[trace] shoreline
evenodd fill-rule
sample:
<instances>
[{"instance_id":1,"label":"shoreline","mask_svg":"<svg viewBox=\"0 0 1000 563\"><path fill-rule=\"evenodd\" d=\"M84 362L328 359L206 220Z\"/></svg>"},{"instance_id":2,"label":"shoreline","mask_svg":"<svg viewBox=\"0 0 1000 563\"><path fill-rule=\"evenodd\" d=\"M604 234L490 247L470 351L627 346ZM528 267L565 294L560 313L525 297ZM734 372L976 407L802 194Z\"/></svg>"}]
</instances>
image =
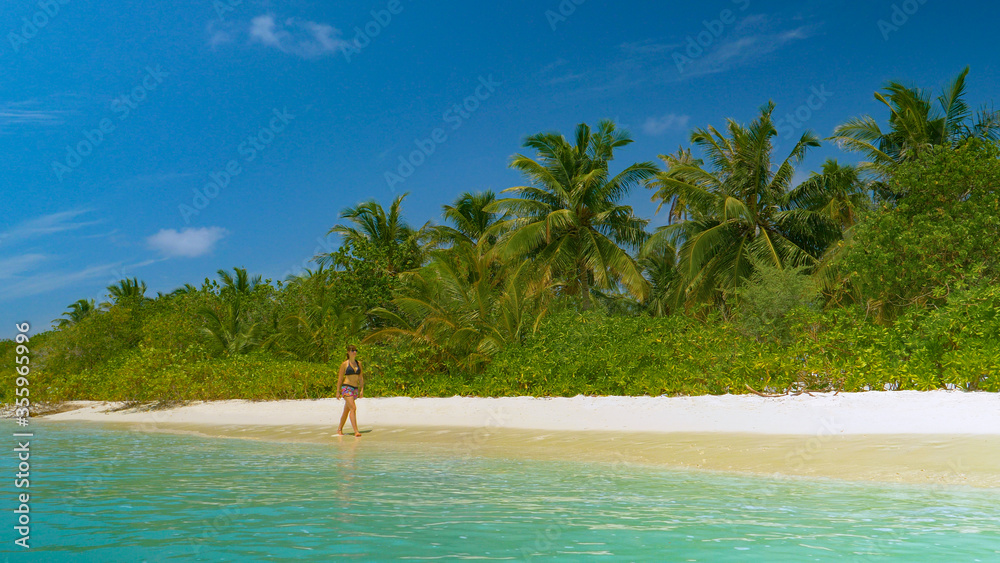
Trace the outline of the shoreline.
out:
<instances>
[{"instance_id":1,"label":"shoreline","mask_svg":"<svg viewBox=\"0 0 1000 563\"><path fill-rule=\"evenodd\" d=\"M754 395L681 397L469 398L391 398L361 399L357 405L360 428L376 430L355 440L347 423L343 438L334 435L344 402L330 399L257 402L243 401L204 402L160 410L103 412L115 403L75 402L76 409L37 418L48 423L94 423L138 431L193 435L208 438L237 438L282 443L328 444L342 453L400 451L440 455L450 458L493 457L634 464L681 470L704 470L769 477L798 477L935 486L1000 487L1000 394L949 391L898 391L849 394L818 394L767 398Z\"/></svg>"},{"instance_id":2,"label":"shoreline","mask_svg":"<svg viewBox=\"0 0 1000 563\"><path fill-rule=\"evenodd\" d=\"M358 400L358 419L361 426L426 426L523 429L555 431L680 432L709 432L800 435L916 434L927 435L1000 435L1000 394L940 390L927 392L905 391L801 395L770 398L751 395L676 397L653 397L587 396L543 398L527 397L482 398L474 397L425 398L365 398ZM332 398L321 399L260 401L235 400L199 402L158 410L126 409L108 412L120 403L85 401L67 402L75 409L37 417L42 420L153 423L191 423L207 425L337 425L344 403Z\"/></svg>"}]
</instances>

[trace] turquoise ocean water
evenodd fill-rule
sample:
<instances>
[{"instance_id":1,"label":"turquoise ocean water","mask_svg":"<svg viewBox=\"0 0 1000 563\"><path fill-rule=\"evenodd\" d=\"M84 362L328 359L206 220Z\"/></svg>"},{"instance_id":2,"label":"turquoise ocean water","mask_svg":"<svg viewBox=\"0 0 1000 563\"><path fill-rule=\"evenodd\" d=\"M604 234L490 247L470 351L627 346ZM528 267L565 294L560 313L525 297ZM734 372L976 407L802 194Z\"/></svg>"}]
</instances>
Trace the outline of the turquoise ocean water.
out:
<instances>
[{"instance_id":1,"label":"turquoise ocean water","mask_svg":"<svg viewBox=\"0 0 1000 563\"><path fill-rule=\"evenodd\" d=\"M1000 561L1000 490L886 485L813 479L771 479L620 464L448 455L426 447L348 439L340 444L285 443L136 432L108 425L34 422L31 446L31 550L14 546L15 464L13 424L0 425L11 445L0 461L0 468L7 476L0 561L205 561L380 560L751 561Z\"/></svg>"}]
</instances>

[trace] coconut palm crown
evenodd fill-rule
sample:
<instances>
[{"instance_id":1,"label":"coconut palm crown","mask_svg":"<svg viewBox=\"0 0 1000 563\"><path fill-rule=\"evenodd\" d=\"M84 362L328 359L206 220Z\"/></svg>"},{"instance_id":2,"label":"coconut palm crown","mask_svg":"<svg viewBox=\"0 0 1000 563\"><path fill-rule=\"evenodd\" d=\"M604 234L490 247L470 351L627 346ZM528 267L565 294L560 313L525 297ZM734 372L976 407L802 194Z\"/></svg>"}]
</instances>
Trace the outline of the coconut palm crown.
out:
<instances>
[{"instance_id":1,"label":"coconut palm crown","mask_svg":"<svg viewBox=\"0 0 1000 563\"><path fill-rule=\"evenodd\" d=\"M387 212L376 200L370 200L353 207L348 208L341 212L340 217L349 220L350 224L339 224L330 229L327 234L340 233L348 247L369 244L384 251L389 260L390 268L394 274L404 270L411 264L417 251L418 240L423 232L412 229L402 216L401 203L408 193L403 193L394 198ZM330 259L332 255L325 255L317 258L323 263Z\"/></svg>"},{"instance_id":2,"label":"coconut palm crown","mask_svg":"<svg viewBox=\"0 0 1000 563\"><path fill-rule=\"evenodd\" d=\"M775 105L771 102L761 107L759 116L746 126L729 119L724 133L711 126L692 131L691 142L702 150L707 167L695 159L662 157L670 167L649 182L649 187L657 190L652 199L674 204L673 218L684 218L659 229L644 245L643 256L660 251L666 246L677 248L680 275L683 281L678 287L688 301L711 301L742 285L751 275L756 264L763 262L779 268L812 264L829 243L814 214L792 207L788 201L795 165L802 160L809 148L819 146L818 138L810 131L803 133L787 157L774 165L772 140L777 134L772 115Z\"/></svg>"},{"instance_id":3,"label":"coconut palm crown","mask_svg":"<svg viewBox=\"0 0 1000 563\"><path fill-rule=\"evenodd\" d=\"M464 242L475 244L482 242L491 245L497 241L498 233L489 230L500 221L508 218L501 213L487 211L486 208L496 201L496 194L490 190L480 192L463 192L452 204L443 206L443 217L452 224L435 227L436 233L441 240L453 243Z\"/></svg>"},{"instance_id":4,"label":"coconut palm crown","mask_svg":"<svg viewBox=\"0 0 1000 563\"><path fill-rule=\"evenodd\" d=\"M54 322L56 328L66 328L79 322L97 310L94 299L81 299L69 305L68 310L61 315L68 318L57 319Z\"/></svg>"},{"instance_id":5,"label":"coconut palm crown","mask_svg":"<svg viewBox=\"0 0 1000 563\"><path fill-rule=\"evenodd\" d=\"M507 258L528 257L566 283L566 293L578 296L584 310L592 306L590 288L612 288L620 284L637 299L644 299L649 288L641 269L628 250L637 250L647 235L643 227L649 222L635 216L631 207L619 203L631 189L652 176L657 168L650 162L632 164L614 176L608 171L615 150L632 142L628 132L617 129L613 121L603 120L595 132L586 124L578 124L573 145L559 133L541 133L528 137L523 145L538 153L534 158L520 154L513 156L510 166L523 173L532 185L508 188L501 193L513 193L518 197L499 199L485 209L508 213L512 218L497 223L490 232L505 232L498 243L501 254Z\"/></svg>"},{"instance_id":6,"label":"coconut palm crown","mask_svg":"<svg viewBox=\"0 0 1000 563\"><path fill-rule=\"evenodd\" d=\"M883 91L873 94L889 111L888 128L884 130L873 117L867 115L853 118L835 128L834 133L830 138L846 150L862 153L868 159L859 164L859 170L873 174L878 180L885 180L897 164L914 159L921 151L933 146L953 146L966 139L974 137L995 140L1000 136L1000 112L984 107L974 115L965 99L968 66L944 90L937 100L937 108L933 103L929 92L894 81L888 83Z\"/></svg>"}]
</instances>

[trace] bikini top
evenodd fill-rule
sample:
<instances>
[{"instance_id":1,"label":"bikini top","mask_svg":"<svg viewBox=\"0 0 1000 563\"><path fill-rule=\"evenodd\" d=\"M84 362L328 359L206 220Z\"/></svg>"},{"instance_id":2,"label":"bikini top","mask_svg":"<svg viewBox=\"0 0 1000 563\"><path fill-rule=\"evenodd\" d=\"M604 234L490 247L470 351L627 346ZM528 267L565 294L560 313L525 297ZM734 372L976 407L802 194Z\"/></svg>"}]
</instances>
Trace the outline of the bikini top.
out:
<instances>
[{"instance_id":1,"label":"bikini top","mask_svg":"<svg viewBox=\"0 0 1000 563\"><path fill-rule=\"evenodd\" d=\"M361 372L361 366L359 362L356 370L348 361L348 365L345 369L345 376L343 380L343 384L348 385L355 387L359 386L359 379Z\"/></svg>"}]
</instances>

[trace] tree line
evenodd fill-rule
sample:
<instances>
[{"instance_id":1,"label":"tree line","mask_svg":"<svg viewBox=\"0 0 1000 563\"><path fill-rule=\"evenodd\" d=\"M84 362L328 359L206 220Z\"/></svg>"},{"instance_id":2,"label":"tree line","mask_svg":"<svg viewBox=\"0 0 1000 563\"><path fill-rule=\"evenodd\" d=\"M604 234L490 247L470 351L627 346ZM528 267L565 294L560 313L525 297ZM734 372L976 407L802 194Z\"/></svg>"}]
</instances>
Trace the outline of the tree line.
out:
<instances>
[{"instance_id":1,"label":"tree line","mask_svg":"<svg viewBox=\"0 0 1000 563\"><path fill-rule=\"evenodd\" d=\"M743 335L758 341L790 339L789 322L795 311L853 310L875 325L892 326L912 311L939 308L995 283L1000 275L1000 211L996 200L1000 183L1000 113L985 105L974 112L966 100L967 67L937 95L893 81L874 94L888 116L884 121L868 115L848 119L824 139L805 131L786 154L775 151L774 103L763 104L754 121L693 129L689 146L659 157L662 164L636 161L614 172L613 161L633 139L612 121L578 125L570 137L552 131L529 136L508 165L522 174L525 184L501 191L464 192L442 210L443 223L414 227L404 218L405 193L387 205L369 200L344 210L330 232L341 236L339 250L314 257L316 267L273 284L239 268L151 299L144 283L133 278L109 287L109 302L78 301L54 324L62 343L50 354L49 365L58 370L90 369L147 339L180 358L237 356L255 352L321 364L337 358L342 343L352 341L422 350L433 365L465 373L482 373L501 352L526 343L552 315L566 312L652 318L681 316L702 322L735 323ZM793 185L797 165L824 140L861 157L855 165L830 159L798 185ZM655 231L622 200L636 189L647 189L669 222ZM109 330L121 337L104 352L96 352Z\"/></svg>"}]
</instances>

